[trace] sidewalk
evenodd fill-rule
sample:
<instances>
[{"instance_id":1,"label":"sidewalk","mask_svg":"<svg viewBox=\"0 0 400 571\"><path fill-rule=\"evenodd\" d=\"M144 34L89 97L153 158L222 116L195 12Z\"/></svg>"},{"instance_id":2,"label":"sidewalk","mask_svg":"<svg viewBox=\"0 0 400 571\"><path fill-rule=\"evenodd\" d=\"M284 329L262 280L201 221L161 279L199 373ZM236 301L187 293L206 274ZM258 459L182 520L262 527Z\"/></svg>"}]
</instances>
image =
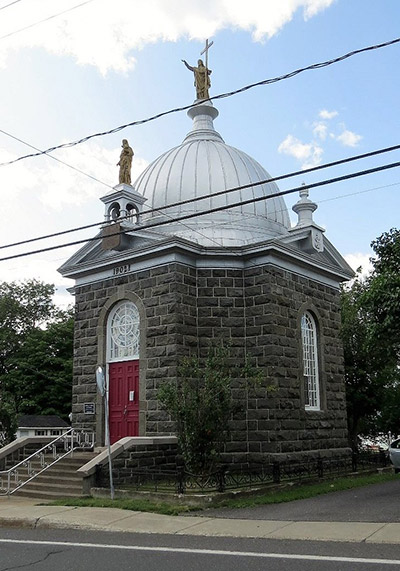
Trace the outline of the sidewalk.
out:
<instances>
[{"instance_id":1,"label":"sidewalk","mask_svg":"<svg viewBox=\"0 0 400 571\"><path fill-rule=\"evenodd\" d=\"M38 501L24 499L0 497L0 527L14 527L58 529L77 529L120 532L208 536L306 540L400 544L400 523L281 521L275 521L187 516L168 516L150 513L136 512L111 508L93 508L38 505Z\"/></svg>"}]
</instances>

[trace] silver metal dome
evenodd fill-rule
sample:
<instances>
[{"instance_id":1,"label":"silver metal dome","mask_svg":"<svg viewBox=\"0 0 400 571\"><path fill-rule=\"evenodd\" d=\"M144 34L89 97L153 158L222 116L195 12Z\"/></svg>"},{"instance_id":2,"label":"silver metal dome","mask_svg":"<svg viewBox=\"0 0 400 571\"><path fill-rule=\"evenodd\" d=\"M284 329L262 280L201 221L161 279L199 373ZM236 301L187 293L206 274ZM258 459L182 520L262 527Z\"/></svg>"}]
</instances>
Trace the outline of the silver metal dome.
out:
<instances>
[{"instance_id":1,"label":"silver metal dome","mask_svg":"<svg viewBox=\"0 0 400 571\"><path fill-rule=\"evenodd\" d=\"M174 222L175 218L194 213L199 213L215 208L258 197L266 197L279 191L277 185L273 182L221 194L215 198L212 194L272 178L259 163L245 153L225 144L220 134L215 131L212 120L218 116L218 112L209 101L191 108L188 112L189 117L193 119L193 127L184 140L182 144L166 152L149 165L134 184L135 189L147 199L144 209L160 209L159 211L143 215L143 223L171 219L171 223L160 228L164 232L180 236L207 246L236 246L253 243L283 235L287 235L290 224L288 210L282 197L277 197L194 217L182 222ZM166 207L175 203L204 196L204 199L182 205Z\"/></svg>"}]
</instances>

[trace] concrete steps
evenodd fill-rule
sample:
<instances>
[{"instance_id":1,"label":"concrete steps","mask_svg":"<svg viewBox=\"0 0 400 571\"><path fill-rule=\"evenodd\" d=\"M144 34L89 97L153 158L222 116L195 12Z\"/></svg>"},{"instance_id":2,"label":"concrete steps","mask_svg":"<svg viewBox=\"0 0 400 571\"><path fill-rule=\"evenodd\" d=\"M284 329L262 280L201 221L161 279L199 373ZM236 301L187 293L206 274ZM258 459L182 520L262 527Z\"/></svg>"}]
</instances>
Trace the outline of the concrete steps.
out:
<instances>
[{"instance_id":1,"label":"concrete steps","mask_svg":"<svg viewBox=\"0 0 400 571\"><path fill-rule=\"evenodd\" d=\"M55 499L65 497L77 497L82 496L82 476L76 471L95 456L93 452L77 452L72 456L67 456L59 461L29 482L14 494L16 497L30 497L42 499ZM19 476L23 481L28 477L26 468L19 469ZM40 463L36 461L31 463L32 469L40 470Z\"/></svg>"}]
</instances>

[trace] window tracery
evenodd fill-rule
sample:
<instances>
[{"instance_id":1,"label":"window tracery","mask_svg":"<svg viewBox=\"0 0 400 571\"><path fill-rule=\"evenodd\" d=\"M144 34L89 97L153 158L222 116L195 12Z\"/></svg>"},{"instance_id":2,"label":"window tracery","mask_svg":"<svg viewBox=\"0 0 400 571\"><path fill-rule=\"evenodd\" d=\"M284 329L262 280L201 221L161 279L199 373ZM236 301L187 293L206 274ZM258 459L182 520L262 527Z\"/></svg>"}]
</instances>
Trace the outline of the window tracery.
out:
<instances>
[{"instance_id":1,"label":"window tracery","mask_svg":"<svg viewBox=\"0 0 400 571\"><path fill-rule=\"evenodd\" d=\"M138 358L139 356L139 325L140 319L138 310L135 304L129 301L123 301L114 308L110 315L108 323L108 361L115 361Z\"/></svg>"},{"instance_id":2,"label":"window tracery","mask_svg":"<svg viewBox=\"0 0 400 571\"><path fill-rule=\"evenodd\" d=\"M320 393L319 382L318 359L318 348L317 329L315 319L309 312L305 312L301 319L301 330L303 357L304 391L305 399L305 410L320 410Z\"/></svg>"}]
</instances>

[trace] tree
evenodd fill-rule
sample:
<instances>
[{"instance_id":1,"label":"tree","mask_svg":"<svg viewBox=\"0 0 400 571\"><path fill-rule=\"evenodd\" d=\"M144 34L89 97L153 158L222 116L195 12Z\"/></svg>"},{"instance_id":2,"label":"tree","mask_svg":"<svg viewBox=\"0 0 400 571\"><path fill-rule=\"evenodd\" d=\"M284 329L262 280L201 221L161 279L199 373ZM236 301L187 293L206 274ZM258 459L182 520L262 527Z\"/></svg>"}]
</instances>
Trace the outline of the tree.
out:
<instances>
[{"instance_id":1,"label":"tree","mask_svg":"<svg viewBox=\"0 0 400 571\"><path fill-rule=\"evenodd\" d=\"M35 280L28 280L20 283L16 282L4 282L0 283L0 375L7 372L6 362L8 358L15 350L30 330L41 326L52 319L56 312L56 309L51 297L54 293L54 286Z\"/></svg>"},{"instance_id":2,"label":"tree","mask_svg":"<svg viewBox=\"0 0 400 571\"><path fill-rule=\"evenodd\" d=\"M17 424L14 409L12 404L9 400L7 395L2 395L0 399L0 447L12 440L14 435L17 428Z\"/></svg>"},{"instance_id":3,"label":"tree","mask_svg":"<svg viewBox=\"0 0 400 571\"><path fill-rule=\"evenodd\" d=\"M347 409L349 436L353 449L357 449L357 437L360 432L366 433L370 432L370 428L382 407L385 385L385 364L382 360L378 346L373 344L370 330L371 324L369 312L364 308L363 303L365 292L368 286L361 276L358 276L351 286L342 290L341 303L341 309L342 323L341 330L344 352L345 374Z\"/></svg>"},{"instance_id":4,"label":"tree","mask_svg":"<svg viewBox=\"0 0 400 571\"><path fill-rule=\"evenodd\" d=\"M342 294L342 337L344 346L345 372L349 426L349 430L353 446L356 446L357 433L361 432L372 433L382 431L398 432L400 424L400 375L399 365L400 351L400 230L392 229L374 240L371 245L375 253L375 257L371 259L373 266L373 272L364 280L359 275L350 287L344 288Z\"/></svg>"},{"instance_id":5,"label":"tree","mask_svg":"<svg viewBox=\"0 0 400 571\"><path fill-rule=\"evenodd\" d=\"M371 335L375 343L379 344L381 351L385 354L387 359L399 362L400 354L400 230L392 229L388 232L384 233L371 244L376 256L371 259L373 266L373 271L368 280L368 287L363 297L363 304L371 317Z\"/></svg>"},{"instance_id":6,"label":"tree","mask_svg":"<svg viewBox=\"0 0 400 571\"><path fill-rule=\"evenodd\" d=\"M184 357L178 370L178 376L176 380L163 384L158 393L159 400L175 422L178 442L186 468L194 472L201 473L209 472L218 460L229 435L229 425L233 414L242 408L238 400L233 399L232 390L233 381L239 382L242 388L247 388L260 382L260 372L255 371L246 363L241 367L235 366L229 349L221 344L210 349L204 364L197 357Z\"/></svg>"},{"instance_id":7,"label":"tree","mask_svg":"<svg viewBox=\"0 0 400 571\"><path fill-rule=\"evenodd\" d=\"M6 440L12 439L15 432L16 419L19 414L57 414L66 417L71 407L73 321L71 313L60 311L53 302L54 286L34 279L23 282L0 283L0 431L6 434Z\"/></svg>"},{"instance_id":8,"label":"tree","mask_svg":"<svg viewBox=\"0 0 400 571\"><path fill-rule=\"evenodd\" d=\"M37 328L30 330L27 334L23 342L9 360L9 370L4 382L4 388L12 400L16 414L56 414L67 420L71 410L72 388L73 342L73 318L70 312L59 312L55 322L49 323L45 329Z\"/></svg>"}]
</instances>

